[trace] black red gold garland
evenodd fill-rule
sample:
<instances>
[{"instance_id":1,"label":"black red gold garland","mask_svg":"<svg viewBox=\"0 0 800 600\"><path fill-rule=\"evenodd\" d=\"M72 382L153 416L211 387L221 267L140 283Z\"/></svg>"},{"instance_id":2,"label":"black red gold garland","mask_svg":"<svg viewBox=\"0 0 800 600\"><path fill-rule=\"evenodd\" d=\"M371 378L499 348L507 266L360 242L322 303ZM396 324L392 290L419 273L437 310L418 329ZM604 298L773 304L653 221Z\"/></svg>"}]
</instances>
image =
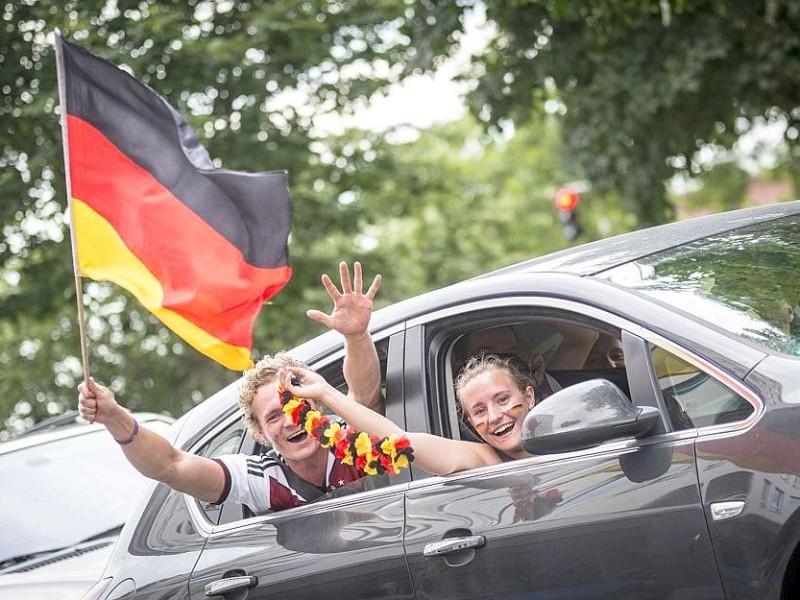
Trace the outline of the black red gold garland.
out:
<instances>
[{"instance_id":1,"label":"black red gold garland","mask_svg":"<svg viewBox=\"0 0 800 600\"><path fill-rule=\"evenodd\" d=\"M302 424L306 432L323 447L328 449L345 464L352 465L368 475L389 474L396 474L414 460L413 450L407 437L393 435L381 438L351 429L345 424L334 421L329 417L312 408L307 400L296 397L278 383L278 387L284 414L295 425Z\"/></svg>"}]
</instances>

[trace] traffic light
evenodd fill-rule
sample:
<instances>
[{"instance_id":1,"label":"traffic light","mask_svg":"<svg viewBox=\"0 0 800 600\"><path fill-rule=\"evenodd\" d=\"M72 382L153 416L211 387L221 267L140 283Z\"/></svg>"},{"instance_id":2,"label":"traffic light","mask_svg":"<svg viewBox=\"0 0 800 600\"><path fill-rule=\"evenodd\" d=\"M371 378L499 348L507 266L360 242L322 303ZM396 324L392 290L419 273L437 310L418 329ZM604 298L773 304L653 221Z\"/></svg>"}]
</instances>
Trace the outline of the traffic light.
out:
<instances>
[{"instance_id":1,"label":"traffic light","mask_svg":"<svg viewBox=\"0 0 800 600\"><path fill-rule=\"evenodd\" d=\"M580 235L581 231L580 225L578 221L576 211L580 198L579 192L569 187L562 187L557 192L555 198L555 205L559 213L559 218L562 224L563 230L565 237L568 241L573 241Z\"/></svg>"}]
</instances>

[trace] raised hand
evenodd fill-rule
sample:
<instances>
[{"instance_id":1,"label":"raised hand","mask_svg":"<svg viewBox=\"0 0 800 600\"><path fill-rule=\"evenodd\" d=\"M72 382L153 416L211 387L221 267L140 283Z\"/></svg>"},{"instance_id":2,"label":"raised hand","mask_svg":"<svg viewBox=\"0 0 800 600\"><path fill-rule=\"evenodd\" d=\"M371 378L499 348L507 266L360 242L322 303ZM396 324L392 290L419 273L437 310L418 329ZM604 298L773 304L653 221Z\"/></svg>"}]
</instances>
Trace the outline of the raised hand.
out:
<instances>
[{"instance_id":1,"label":"raised hand","mask_svg":"<svg viewBox=\"0 0 800 600\"><path fill-rule=\"evenodd\" d=\"M277 379L282 389L290 392L296 397L314 401L326 404L326 400L332 395L337 393L335 389L320 375L312 370L296 367L290 368L283 368L279 370Z\"/></svg>"},{"instance_id":2,"label":"raised hand","mask_svg":"<svg viewBox=\"0 0 800 600\"><path fill-rule=\"evenodd\" d=\"M351 285L349 268L346 262L342 261L339 265L341 285L341 292L326 273L322 277L322 283L334 303L334 307L329 316L321 311L313 309L307 311L307 316L331 329L335 330L345 336L362 333L367 331L372 311L372 302L380 286L382 279L380 274L376 275L367 292L363 294L362 268L359 262L354 263L354 277Z\"/></svg>"},{"instance_id":3,"label":"raised hand","mask_svg":"<svg viewBox=\"0 0 800 600\"><path fill-rule=\"evenodd\" d=\"M88 381L80 383L78 387L79 394L78 401L79 415L90 422L105 423L109 420L115 410L119 408L112 392L107 388L95 382L94 378L90 377Z\"/></svg>"},{"instance_id":4,"label":"raised hand","mask_svg":"<svg viewBox=\"0 0 800 600\"><path fill-rule=\"evenodd\" d=\"M546 380L546 367L544 357L541 353L532 353L528 359L528 366L532 375L535 384L537 388L543 385Z\"/></svg>"}]
</instances>

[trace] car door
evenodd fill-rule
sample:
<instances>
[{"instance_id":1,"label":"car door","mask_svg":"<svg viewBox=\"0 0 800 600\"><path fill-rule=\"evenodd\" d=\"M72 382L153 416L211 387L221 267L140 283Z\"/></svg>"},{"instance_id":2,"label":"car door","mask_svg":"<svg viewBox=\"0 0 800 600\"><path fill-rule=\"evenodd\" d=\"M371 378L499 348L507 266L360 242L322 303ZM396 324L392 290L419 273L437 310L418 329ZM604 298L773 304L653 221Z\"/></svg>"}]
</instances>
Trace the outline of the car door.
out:
<instances>
[{"instance_id":1,"label":"car door","mask_svg":"<svg viewBox=\"0 0 800 600\"><path fill-rule=\"evenodd\" d=\"M674 432L663 422L659 433L644 440L624 439L569 453L538 456L442 478L438 476L413 482L406 498L406 552L417 596L427 598L495 598L506 597L567 598L724 598L701 503L695 463L693 431ZM452 395L447 389L452 376L446 351L450 331L487 320L494 324L513 317L516 322L550 309L537 300L535 305L511 307L507 299L493 307L484 302L478 312L462 307L450 314L444 313L408 332L407 340L418 339L424 347L406 350L408 376L428 383L418 383L426 409L409 409L409 414L428 414L428 419L417 424L433 431L457 436ZM630 394L634 403L653 405L655 397L645 343L627 331L624 336ZM627 323L597 310L560 302L558 318L587 324L587 314L598 324L624 330Z\"/></svg>"},{"instance_id":2,"label":"car door","mask_svg":"<svg viewBox=\"0 0 800 600\"><path fill-rule=\"evenodd\" d=\"M225 596L232 598L369 598L411 598L413 594L404 558L402 542L404 515L403 497L404 483L379 490L362 492L350 497L329 500L216 528L210 536L191 578L190 590L192 598L205 598L207 584L230 585L232 592L250 591L246 596ZM236 586L236 577L253 577L245 586Z\"/></svg>"},{"instance_id":3,"label":"car door","mask_svg":"<svg viewBox=\"0 0 800 600\"><path fill-rule=\"evenodd\" d=\"M243 599L290 598L294 600L326 598L331 599L385 598L400 599L414 597L403 548L404 514L404 494L411 476L407 472L397 476L368 476L308 505L256 517L249 516L241 507L223 505L219 524L210 528L205 547L191 575L190 594L192 599L205 599L210 592L215 597ZM387 414L394 419L402 419L401 379L395 372L402 367L402 350L403 336L401 331L391 340L377 341L381 359ZM337 362L313 366L335 385L341 383L341 352ZM251 439L243 446L246 453L252 452L254 444Z\"/></svg>"}]
</instances>

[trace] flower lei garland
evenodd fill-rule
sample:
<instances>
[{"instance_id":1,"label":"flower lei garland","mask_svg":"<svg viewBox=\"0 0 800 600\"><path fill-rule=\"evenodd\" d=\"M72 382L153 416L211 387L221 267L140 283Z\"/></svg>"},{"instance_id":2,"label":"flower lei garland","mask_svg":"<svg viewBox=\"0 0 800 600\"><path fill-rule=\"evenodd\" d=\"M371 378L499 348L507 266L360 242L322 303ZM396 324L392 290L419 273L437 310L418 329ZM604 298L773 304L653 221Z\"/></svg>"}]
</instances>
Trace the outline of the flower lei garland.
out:
<instances>
[{"instance_id":1,"label":"flower lei garland","mask_svg":"<svg viewBox=\"0 0 800 600\"><path fill-rule=\"evenodd\" d=\"M284 414L295 425L302 424L305 431L324 448L328 449L345 464L354 465L361 471L369 475L396 474L414 460L413 450L407 437L392 435L388 437L379 438L366 433L352 430L345 424L334 421L329 417L312 408L307 400L295 397L290 391L286 390L278 382L278 392L280 396Z\"/></svg>"}]
</instances>

